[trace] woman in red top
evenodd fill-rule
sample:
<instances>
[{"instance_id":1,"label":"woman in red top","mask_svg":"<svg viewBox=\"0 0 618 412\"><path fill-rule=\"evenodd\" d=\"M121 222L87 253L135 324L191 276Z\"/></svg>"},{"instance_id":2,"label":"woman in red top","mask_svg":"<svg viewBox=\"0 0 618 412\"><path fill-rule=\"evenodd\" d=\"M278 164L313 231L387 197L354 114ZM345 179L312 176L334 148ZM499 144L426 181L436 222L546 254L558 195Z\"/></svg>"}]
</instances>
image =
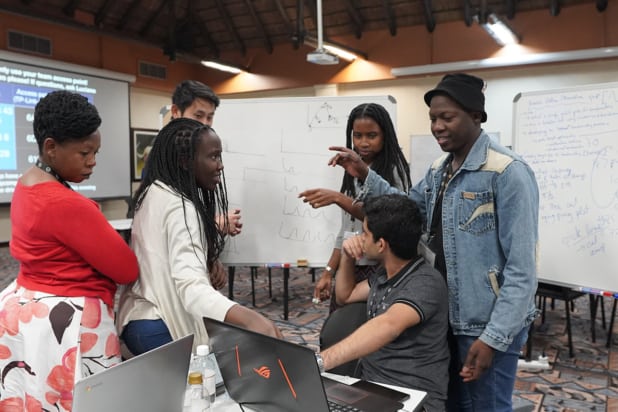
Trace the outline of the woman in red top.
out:
<instances>
[{"instance_id":1,"label":"woman in red top","mask_svg":"<svg viewBox=\"0 0 618 412\"><path fill-rule=\"evenodd\" d=\"M101 121L96 108L82 95L57 90L42 98L35 107L33 127L39 151L38 162L22 175L16 186L11 205L11 255L20 262L20 270L16 280L0 293L0 371L2 378L0 393L0 410L38 411L42 410L71 411L73 385L77 380L120 363L119 341L114 326L113 302L117 283L129 283L138 277L138 267L136 257L119 234L111 227L95 202L72 190L68 182L80 183L91 175L96 164L95 158L101 144L99 128Z\"/></svg>"}]
</instances>

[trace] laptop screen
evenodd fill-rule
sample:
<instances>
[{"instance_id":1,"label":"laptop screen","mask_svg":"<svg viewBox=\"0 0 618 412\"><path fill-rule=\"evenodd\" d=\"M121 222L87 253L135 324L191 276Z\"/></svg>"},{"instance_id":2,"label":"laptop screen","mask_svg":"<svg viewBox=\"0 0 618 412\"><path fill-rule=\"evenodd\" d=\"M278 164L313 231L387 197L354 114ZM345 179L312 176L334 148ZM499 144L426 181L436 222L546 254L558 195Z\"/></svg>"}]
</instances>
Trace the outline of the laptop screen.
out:
<instances>
[{"instance_id":1,"label":"laptop screen","mask_svg":"<svg viewBox=\"0 0 618 412\"><path fill-rule=\"evenodd\" d=\"M319 371L314 352L307 347L250 331L230 324L204 318L204 322L210 339L210 344L217 359L228 393L238 403L260 412L309 412L329 410L329 400L341 405L352 406L367 412L383 412L398 411L404 405L398 400L383 396L370 391L323 378Z\"/></svg>"},{"instance_id":2,"label":"laptop screen","mask_svg":"<svg viewBox=\"0 0 618 412\"><path fill-rule=\"evenodd\" d=\"M293 411L308 412L329 410L318 367L313 350L295 344L256 333L204 317L205 325L209 335L210 345L217 359L227 391L236 402L248 406L257 411L266 412Z\"/></svg>"},{"instance_id":3,"label":"laptop screen","mask_svg":"<svg viewBox=\"0 0 618 412\"><path fill-rule=\"evenodd\" d=\"M121 411L142 412L165 411L180 411L182 408L194 336L189 335L132 358L115 366L78 381L75 385L73 393L73 412L98 412Z\"/></svg>"}]
</instances>

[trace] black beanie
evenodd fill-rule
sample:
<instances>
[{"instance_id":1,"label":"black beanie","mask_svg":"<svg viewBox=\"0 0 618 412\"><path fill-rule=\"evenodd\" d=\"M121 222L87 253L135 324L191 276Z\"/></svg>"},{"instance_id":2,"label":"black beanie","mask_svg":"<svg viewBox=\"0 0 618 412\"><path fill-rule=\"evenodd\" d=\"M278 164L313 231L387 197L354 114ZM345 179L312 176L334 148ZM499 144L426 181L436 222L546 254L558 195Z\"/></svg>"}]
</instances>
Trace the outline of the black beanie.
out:
<instances>
[{"instance_id":1,"label":"black beanie","mask_svg":"<svg viewBox=\"0 0 618 412\"><path fill-rule=\"evenodd\" d=\"M467 111L472 112L481 112L482 115L481 122L484 122L488 119L484 107L485 98L483 93L484 81L477 77L463 73L456 73L454 74L448 74L444 76L435 88L427 92L424 96L425 103L429 106L432 98L438 94L445 94L455 101Z\"/></svg>"}]
</instances>

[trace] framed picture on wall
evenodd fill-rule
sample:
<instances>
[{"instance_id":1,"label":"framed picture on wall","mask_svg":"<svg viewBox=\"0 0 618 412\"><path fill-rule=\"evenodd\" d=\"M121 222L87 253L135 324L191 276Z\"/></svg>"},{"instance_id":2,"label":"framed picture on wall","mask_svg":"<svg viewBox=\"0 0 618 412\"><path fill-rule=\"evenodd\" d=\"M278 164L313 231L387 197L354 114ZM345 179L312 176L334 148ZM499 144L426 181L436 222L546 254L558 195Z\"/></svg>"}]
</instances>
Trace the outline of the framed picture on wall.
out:
<instances>
[{"instance_id":1,"label":"framed picture on wall","mask_svg":"<svg viewBox=\"0 0 618 412\"><path fill-rule=\"evenodd\" d=\"M158 131L151 129L131 129L131 157L132 177L133 181L140 181L142 177L143 168L148 155Z\"/></svg>"}]
</instances>

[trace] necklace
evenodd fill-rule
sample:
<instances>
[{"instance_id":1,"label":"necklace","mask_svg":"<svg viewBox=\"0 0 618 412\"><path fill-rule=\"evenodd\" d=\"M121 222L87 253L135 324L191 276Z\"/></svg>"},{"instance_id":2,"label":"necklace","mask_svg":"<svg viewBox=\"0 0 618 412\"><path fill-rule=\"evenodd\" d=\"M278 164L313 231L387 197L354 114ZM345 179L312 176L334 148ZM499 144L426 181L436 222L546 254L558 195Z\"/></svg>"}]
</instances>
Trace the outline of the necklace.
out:
<instances>
[{"instance_id":1,"label":"necklace","mask_svg":"<svg viewBox=\"0 0 618 412\"><path fill-rule=\"evenodd\" d=\"M53 168L45 163L39 158L38 158L35 164L38 168L47 173L51 175L60 183L66 187L70 189L72 189L68 182L60 176L57 173Z\"/></svg>"}]
</instances>

